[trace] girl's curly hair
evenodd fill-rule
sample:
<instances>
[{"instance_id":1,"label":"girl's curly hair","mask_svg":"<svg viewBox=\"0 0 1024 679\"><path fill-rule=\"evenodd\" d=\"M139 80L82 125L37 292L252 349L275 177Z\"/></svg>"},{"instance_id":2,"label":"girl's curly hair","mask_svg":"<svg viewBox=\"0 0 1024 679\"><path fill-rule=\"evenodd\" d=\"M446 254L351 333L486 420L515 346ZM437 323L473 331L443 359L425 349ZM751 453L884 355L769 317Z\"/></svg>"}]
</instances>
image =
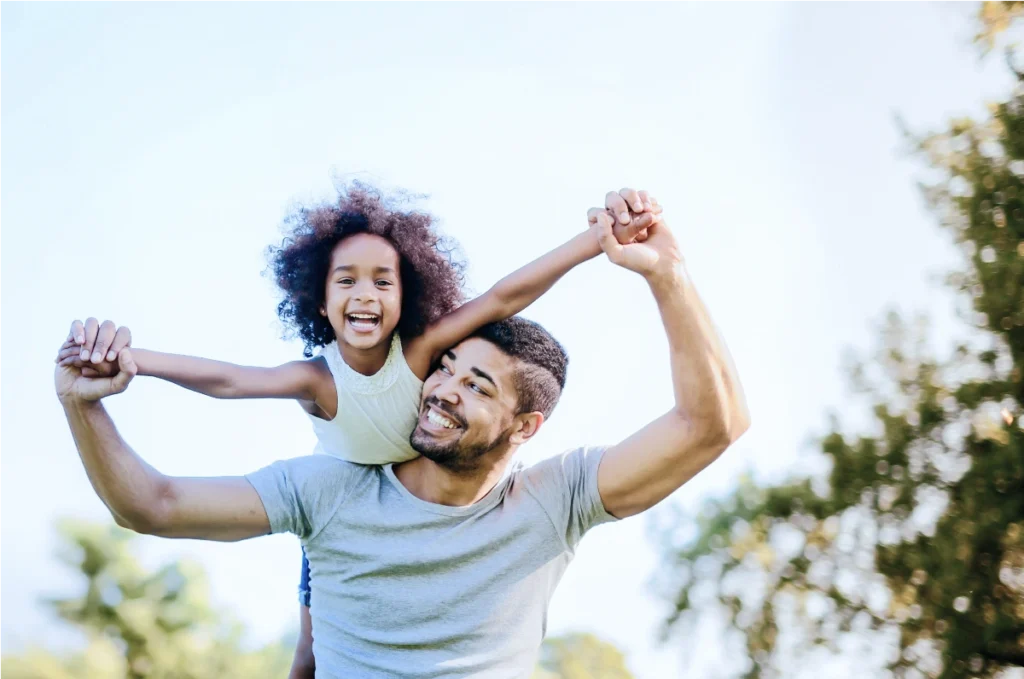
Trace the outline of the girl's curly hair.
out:
<instances>
[{"instance_id":1,"label":"girl's curly hair","mask_svg":"<svg viewBox=\"0 0 1024 679\"><path fill-rule=\"evenodd\" d=\"M401 199L384 197L379 190L355 181L351 188L341 187L336 202L299 208L285 220L286 236L280 246L271 246L268 252L276 282L285 295L278 307L278 315L288 328L304 342L304 356L311 357L313 348L324 346L336 339L329 321L319 313L325 299L325 287L332 251L339 242L352 235L362 233L377 235L387 240L399 254L402 289L401 315L396 330L403 339L418 336L431 323L459 306L463 300L464 262L457 257L457 244L449 238L438 235L432 227L434 219L426 213L399 210Z\"/></svg>"}]
</instances>

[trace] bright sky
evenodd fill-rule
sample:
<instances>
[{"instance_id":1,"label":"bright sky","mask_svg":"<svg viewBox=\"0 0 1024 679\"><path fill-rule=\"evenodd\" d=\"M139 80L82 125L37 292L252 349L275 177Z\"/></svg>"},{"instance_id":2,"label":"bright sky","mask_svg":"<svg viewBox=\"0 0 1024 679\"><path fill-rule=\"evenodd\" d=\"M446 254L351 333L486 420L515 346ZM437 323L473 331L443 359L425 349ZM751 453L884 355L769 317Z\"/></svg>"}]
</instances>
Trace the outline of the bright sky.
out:
<instances>
[{"instance_id":1,"label":"bright sky","mask_svg":"<svg viewBox=\"0 0 1024 679\"><path fill-rule=\"evenodd\" d=\"M94 315L131 326L137 346L255 364L275 364L300 356L300 345L282 341L263 253L292 201L331 196L332 175L430 194L425 204L465 249L475 291L585 228L585 210L622 185L649 188L662 202L700 289L738 364L755 422L747 437L671 501L686 508L730 487L746 468L767 479L800 469L797 456L846 393L840 365L844 347L869 347L874 323L888 305L936 311L948 333L948 298L928 277L947 268L954 252L914 190L915 165L902 155L894 113L918 129L939 126L948 115L981 112L980 103L1007 90L998 57L981 65L969 45L968 6L915 4L20 4L2 7L3 239L2 532L9 549L2 571L3 652L54 636L40 598L76 589L54 557L58 516L107 517L84 476L52 388L52 358L72 318ZM572 356L568 387L556 414L523 456L536 460L577 444L616 442L667 409L672 401L665 342L653 301L639 278L598 260L577 269L526 314L548 327ZM217 402L153 380L139 379L109 406L125 438L155 467L176 475L238 474L312 450L313 434L299 407L283 402ZM679 676L678 642L658 647L655 635L669 603L653 595L650 582L659 562L649 520L637 519L598 529L584 541L551 606L549 632L590 630L622 647L640 679ZM213 600L248 623L256 640L272 639L295 624L300 553L296 539L283 535L228 546L140 539L146 562L191 555L210 571ZM692 676L715 676L710 655L692 660Z\"/></svg>"}]
</instances>

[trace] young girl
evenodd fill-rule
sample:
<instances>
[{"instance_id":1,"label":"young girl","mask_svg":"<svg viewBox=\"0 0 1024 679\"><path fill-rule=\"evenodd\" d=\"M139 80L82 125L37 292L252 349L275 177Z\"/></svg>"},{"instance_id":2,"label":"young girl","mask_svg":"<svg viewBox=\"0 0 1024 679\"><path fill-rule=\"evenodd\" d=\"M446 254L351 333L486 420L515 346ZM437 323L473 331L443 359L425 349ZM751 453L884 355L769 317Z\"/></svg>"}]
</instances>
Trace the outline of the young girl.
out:
<instances>
[{"instance_id":1,"label":"young girl","mask_svg":"<svg viewBox=\"0 0 1024 679\"><path fill-rule=\"evenodd\" d=\"M271 250L274 273L284 296L277 314L304 341L306 359L271 368L248 367L205 359L132 349L139 375L154 376L216 398L294 398L310 417L318 442L316 451L365 465L403 462L416 456L408 440L418 417L423 382L443 352L485 324L513 316L537 299L570 269L601 252L594 233L586 231L498 282L484 294L460 306L462 264L452 260L450 244L434 233L429 215L402 211L368 187L359 184L341 194L337 202L301 209L287 222L290 232L281 246ZM313 677L309 566L304 553L300 589L301 633L290 677ZM83 342L73 338L65 346L60 358L94 371L104 369L79 357ZM655 217L651 213L620 227L616 237L624 243L634 239ZM653 211L645 196L636 196L637 212Z\"/></svg>"}]
</instances>

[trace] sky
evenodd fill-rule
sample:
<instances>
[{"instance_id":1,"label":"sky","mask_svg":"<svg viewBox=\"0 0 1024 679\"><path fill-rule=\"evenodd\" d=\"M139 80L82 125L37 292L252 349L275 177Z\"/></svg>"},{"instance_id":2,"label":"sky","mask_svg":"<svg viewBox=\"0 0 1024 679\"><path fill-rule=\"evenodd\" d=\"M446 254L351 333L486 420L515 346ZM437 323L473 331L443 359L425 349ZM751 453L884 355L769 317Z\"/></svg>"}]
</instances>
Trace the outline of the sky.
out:
<instances>
[{"instance_id":1,"label":"sky","mask_svg":"<svg viewBox=\"0 0 1024 679\"><path fill-rule=\"evenodd\" d=\"M1001 97L1010 83L998 58L981 61L970 45L969 5L867 4L466 4L51 4L4 3L0 11L0 76L2 81L0 343L0 530L9 555L2 563L2 652L63 638L39 598L73 592L79 584L57 563L55 521L62 516L108 519L81 466L52 388L52 359L74 317L110 318L131 328L136 346L261 366L299 358L301 345L283 340L264 250L281 237L280 222L296 204L332 197L335 182L356 179L427 195L422 204L463 247L475 293L586 227L586 210L623 185L647 189L660 200L698 288L735 359L754 425L722 458L649 515L598 528L584 540L550 607L549 634L589 630L623 649L636 677L717 676L721 660L712 649L682 658L683 640L656 641L670 603L651 586L661 558L651 530L676 508L693 511L704 499L727 492L744 472L766 482L801 473L831 410L855 420L842 369L845 351L869 349L885 309L929 312L939 339L957 332L949 296L935 279L956 262L956 251L924 206L914 183L922 174L897 132L897 113L915 130L937 129L951 116L984 114L983 103ZM615 443L671 407L666 344L655 305L641 278L598 259L577 268L524 314L546 326L571 354L568 385L555 415L522 454L527 463L581 444ZM144 377L108 405L126 440L165 474L235 475L311 451L314 439L306 416L291 402L218 402ZM271 640L295 626L300 550L293 536L275 536L232 545L139 538L140 554L147 565L184 557L197 559L210 572L213 601L248 624L254 642Z\"/></svg>"}]
</instances>

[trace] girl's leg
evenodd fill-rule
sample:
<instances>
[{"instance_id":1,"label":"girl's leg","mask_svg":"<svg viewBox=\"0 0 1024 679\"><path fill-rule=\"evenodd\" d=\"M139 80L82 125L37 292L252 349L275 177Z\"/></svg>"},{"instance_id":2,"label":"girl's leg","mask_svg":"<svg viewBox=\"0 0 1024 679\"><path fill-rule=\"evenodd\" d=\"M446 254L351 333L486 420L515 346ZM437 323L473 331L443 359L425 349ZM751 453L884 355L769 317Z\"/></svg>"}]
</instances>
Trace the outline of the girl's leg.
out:
<instances>
[{"instance_id":1,"label":"girl's leg","mask_svg":"<svg viewBox=\"0 0 1024 679\"><path fill-rule=\"evenodd\" d=\"M311 594L309 565L304 548L299 589L300 609L300 631L289 679L314 679L315 671L315 661L312 648L312 626L309 607Z\"/></svg>"},{"instance_id":2,"label":"girl's leg","mask_svg":"<svg viewBox=\"0 0 1024 679\"><path fill-rule=\"evenodd\" d=\"M308 606L300 606L300 633L296 648L292 666L289 675L289 679L315 679L315 662L312 649L312 640L310 612Z\"/></svg>"}]
</instances>

